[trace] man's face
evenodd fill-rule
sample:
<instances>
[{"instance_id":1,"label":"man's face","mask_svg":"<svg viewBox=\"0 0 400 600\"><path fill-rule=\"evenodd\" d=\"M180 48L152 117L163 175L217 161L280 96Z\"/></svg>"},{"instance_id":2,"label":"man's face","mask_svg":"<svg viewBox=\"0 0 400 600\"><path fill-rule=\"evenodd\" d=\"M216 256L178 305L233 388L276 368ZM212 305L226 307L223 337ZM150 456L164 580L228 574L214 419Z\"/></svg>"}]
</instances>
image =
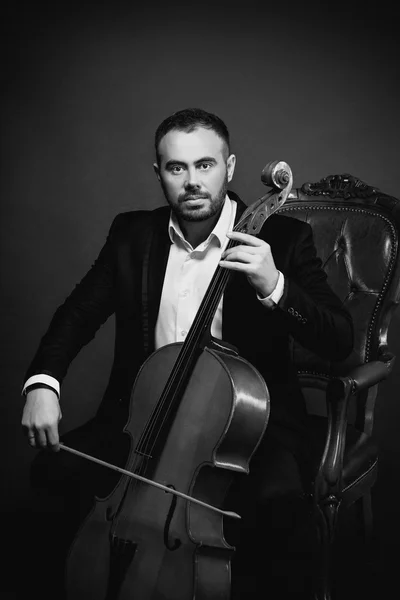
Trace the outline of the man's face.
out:
<instances>
[{"instance_id":1,"label":"man's face","mask_svg":"<svg viewBox=\"0 0 400 600\"><path fill-rule=\"evenodd\" d=\"M154 164L155 170L164 192L166 198L171 207L180 219L187 221L202 221L210 218L217 214L223 206L228 184L232 179L235 165L235 155L228 156L225 142L212 130L199 127L190 133L177 130L171 130L161 139L158 150L159 156L159 164Z\"/></svg>"}]
</instances>

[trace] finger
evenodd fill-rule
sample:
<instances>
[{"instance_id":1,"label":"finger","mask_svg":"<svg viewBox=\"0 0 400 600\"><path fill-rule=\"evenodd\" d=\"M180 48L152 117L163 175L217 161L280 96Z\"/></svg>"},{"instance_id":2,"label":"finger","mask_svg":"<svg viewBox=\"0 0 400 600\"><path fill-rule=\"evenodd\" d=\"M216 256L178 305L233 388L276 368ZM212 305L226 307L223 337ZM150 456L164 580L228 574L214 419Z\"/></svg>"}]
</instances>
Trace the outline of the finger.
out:
<instances>
[{"instance_id":1,"label":"finger","mask_svg":"<svg viewBox=\"0 0 400 600\"><path fill-rule=\"evenodd\" d=\"M27 433L28 442L30 446L35 448L36 446L36 441L35 434L33 430L29 431Z\"/></svg>"},{"instance_id":2,"label":"finger","mask_svg":"<svg viewBox=\"0 0 400 600\"><path fill-rule=\"evenodd\" d=\"M236 251L240 251L245 252L252 254L258 254L263 249L259 246L255 247L255 246L242 245L238 245L231 248L226 249L222 254L222 258L224 258L229 255Z\"/></svg>"},{"instance_id":3,"label":"finger","mask_svg":"<svg viewBox=\"0 0 400 600\"><path fill-rule=\"evenodd\" d=\"M37 428L35 437L36 439L36 445L42 448L46 448L47 446L47 437L46 433L44 429L38 429Z\"/></svg>"},{"instance_id":4,"label":"finger","mask_svg":"<svg viewBox=\"0 0 400 600\"><path fill-rule=\"evenodd\" d=\"M236 251L236 248L231 254L223 256L223 260L226 260L231 262L252 263L255 259L257 262L257 259L255 255L244 251Z\"/></svg>"},{"instance_id":5,"label":"finger","mask_svg":"<svg viewBox=\"0 0 400 600\"><path fill-rule=\"evenodd\" d=\"M56 452L60 450L59 439L58 429L55 427L50 427L47 431L47 443L51 450L56 451Z\"/></svg>"},{"instance_id":6,"label":"finger","mask_svg":"<svg viewBox=\"0 0 400 600\"><path fill-rule=\"evenodd\" d=\"M252 246L260 246L266 243L265 241L258 238L249 234L242 233L238 232L233 232L233 231L226 234L228 238L235 240L240 241Z\"/></svg>"},{"instance_id":7,"label":"finger","mask_svg":"<svg viewBox=\"0 0 400 600\"><path fill-rule=\"evenodd\" d=\"M251 274L253 272L251 269L251 265L242 262L224 261L223 260L219 262L220 266L228 269L242 272L247 274Z\"/></svg>"}]
</instances>

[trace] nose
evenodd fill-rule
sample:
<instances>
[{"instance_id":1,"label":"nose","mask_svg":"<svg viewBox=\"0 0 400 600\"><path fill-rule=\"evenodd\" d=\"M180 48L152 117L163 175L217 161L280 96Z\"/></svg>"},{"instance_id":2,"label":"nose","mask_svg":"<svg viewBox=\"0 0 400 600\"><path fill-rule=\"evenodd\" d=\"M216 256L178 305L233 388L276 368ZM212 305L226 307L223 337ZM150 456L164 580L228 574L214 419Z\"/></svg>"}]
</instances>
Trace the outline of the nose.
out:
<instances>
[{"instance_id":1,"label":"nose","mask_svg":"<svg viewBox=\"0 0 400 600\"><path fill-rule=\"evenodd\" d=\"M193 168L189 168L187 172L187 177L185 183L185 188L187 189L200 188L199 177L197 170L194 166Z\"/></svg>"}]
</instances>

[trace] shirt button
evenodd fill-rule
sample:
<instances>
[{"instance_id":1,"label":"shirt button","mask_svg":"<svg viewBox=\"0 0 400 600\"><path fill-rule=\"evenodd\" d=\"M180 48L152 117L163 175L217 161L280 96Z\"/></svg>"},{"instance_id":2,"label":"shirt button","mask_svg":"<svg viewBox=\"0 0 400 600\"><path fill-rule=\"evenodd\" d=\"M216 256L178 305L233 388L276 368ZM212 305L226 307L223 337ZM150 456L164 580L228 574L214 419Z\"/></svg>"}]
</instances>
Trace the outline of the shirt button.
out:
<instances>
[{"instance_id":1,"label":"shirt button","mask_svg":"<svg viewBox=\"0 0 400 600\"><path fill-rule=\"evenodd\" d=\"M187 331L183 330L182 332L181 330L181 336L184 337L187 335Z\"/></svg>"},{"instance_id":2,"label":"shirt button","mask_svg":"<svg viewBox=\"0 0 400 600\"><path fill-rule=\"evenodd\" d=\"M185 289L187 290L183 290L180 295L182 296L180 297L184 297L188 296L189 292L189 290Z\"/></svg>"}]
</instances>

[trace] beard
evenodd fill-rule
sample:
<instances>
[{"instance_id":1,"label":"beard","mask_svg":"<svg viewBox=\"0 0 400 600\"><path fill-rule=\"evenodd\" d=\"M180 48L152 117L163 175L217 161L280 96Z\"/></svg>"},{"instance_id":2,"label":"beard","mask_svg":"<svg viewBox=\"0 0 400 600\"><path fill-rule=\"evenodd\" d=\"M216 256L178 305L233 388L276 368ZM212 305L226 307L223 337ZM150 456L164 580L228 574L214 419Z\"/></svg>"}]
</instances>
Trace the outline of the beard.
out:
<instances>
[{"instance_id":1,"label":"beard","mask_svg":"<svg viewBox=\"0 0 400 600\"><path fill-rule=\"evenodd\" d=\"M226 172L224 180L218 192L213 197L207 192L201 192L196 188L189 189L184 193L179 195L177 203L172 204L169 199L164 186L163 187L164 194L173 211L176 215L178 219L190 222L200 222L211 218L218 214L222 209L225 199L228 187L228 177ZM205 199L209 201L206 206L199 207L195 205L189 205L186 201L193 199Z\"/></svg>"}]
</instances>

